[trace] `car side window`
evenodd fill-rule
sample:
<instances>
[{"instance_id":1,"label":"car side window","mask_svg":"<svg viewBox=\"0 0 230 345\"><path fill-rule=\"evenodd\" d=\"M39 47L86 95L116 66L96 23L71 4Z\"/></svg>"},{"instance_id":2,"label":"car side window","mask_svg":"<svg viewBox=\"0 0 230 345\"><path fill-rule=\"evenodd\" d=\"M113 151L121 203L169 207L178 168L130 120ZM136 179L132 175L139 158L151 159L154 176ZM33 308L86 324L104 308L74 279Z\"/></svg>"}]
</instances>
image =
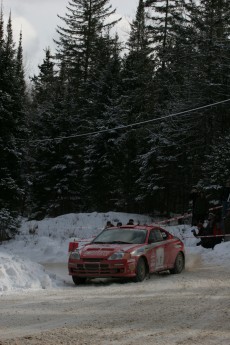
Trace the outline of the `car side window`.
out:
<instances>
[{"instance_id":1,"label":"car side window","mask_svg":"<svg viewBox=\"0 0 230 345\"><path fill-rule=\"evenodd\" d=\"M154 229L156 230L152 230L150 233L149 237L148 242L151 243L162 241L163 241L163 239L162 232L158 229Z\"/></svg>"}]
</instances>

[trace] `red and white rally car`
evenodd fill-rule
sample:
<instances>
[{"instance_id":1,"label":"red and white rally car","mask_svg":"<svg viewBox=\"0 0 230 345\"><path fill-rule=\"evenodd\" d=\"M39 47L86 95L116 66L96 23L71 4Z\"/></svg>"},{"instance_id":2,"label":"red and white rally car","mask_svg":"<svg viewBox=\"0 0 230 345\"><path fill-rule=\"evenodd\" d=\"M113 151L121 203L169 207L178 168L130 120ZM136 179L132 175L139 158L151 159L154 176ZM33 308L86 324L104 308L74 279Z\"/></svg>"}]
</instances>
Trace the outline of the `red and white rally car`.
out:
<instances>
[{"instance_id":1,"label":"red and white rally car","mask_svg":"<svg viewBox=\"0 0 230 345\"><path fill-rule=\"evenodd\" d=\"M70 252L68 264L69 273L72 277L74 283L77 285L85 282L87 278L106 278L110 277L117 278L129 278L137 282L143 281L148 274L168 270L173 274L181 273L185 264L185 255L183 242L178 238L158 226L134 225L124 225L126 226L106 228L96 237L89 243L79 248L74 249L74 243L70 243Z\"/></svg>"}]
</instances>

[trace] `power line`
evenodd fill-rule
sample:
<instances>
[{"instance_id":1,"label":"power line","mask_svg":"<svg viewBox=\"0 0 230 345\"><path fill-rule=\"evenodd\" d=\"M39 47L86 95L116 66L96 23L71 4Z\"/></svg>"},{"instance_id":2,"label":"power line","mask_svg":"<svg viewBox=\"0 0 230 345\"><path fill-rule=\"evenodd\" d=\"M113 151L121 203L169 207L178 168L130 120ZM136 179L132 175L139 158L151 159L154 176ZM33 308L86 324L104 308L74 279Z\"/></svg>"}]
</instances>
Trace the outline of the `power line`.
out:
<instances>
[{"instance_id":1,"label":"power line","mask_svg":"<svg viewBox=\"0 0 230 345\"><path fill-rule=\"evenodd\" d=\"M187 114L188 113L208 108L221 104L225 103L230 102L230 98L225 100L221 101L202 106L184 111L179 112L167 115L149 120L142 121L134 123L127 125L115 127L110 129L107 129L79 134L78 134L67 136L52 138L43 139L39 140L33 140L33 142L37 142L37 143L49 141L62 140L67 139L84 137L91 136L98 134L121 130L138 126L153 122L154 122L178 116Z\"/></svg>"}]
</instances>

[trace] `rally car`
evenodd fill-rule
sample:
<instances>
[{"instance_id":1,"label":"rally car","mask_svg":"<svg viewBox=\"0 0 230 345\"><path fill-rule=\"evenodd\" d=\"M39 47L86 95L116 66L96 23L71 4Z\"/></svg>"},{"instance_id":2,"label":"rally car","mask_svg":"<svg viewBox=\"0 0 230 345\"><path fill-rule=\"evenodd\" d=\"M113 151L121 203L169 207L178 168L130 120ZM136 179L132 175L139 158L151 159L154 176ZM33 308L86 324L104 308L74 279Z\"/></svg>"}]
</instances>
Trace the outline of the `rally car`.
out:
<instances>
[{"instance_id":1,"label":"rally car","mask_svg":"<svg viewBox=\"0 0 230 345\"><path fill-rule=\"evenodd\" d=\"M127 278L137 282L142 281L151 273L169 270L170 272L175 274L179 273L183 270L185 263L185 258L184 245L182 241L165 230L158 226L134 225L126 225L119 227L111 227L105 229L89 243L80 248L76 248L78 244L70 243L70 252L68 264L69 273L72 277L73 281L76 285L84 283L89 278L106 278L110 277L115 278Z\"/></svg>"}]
</instances>

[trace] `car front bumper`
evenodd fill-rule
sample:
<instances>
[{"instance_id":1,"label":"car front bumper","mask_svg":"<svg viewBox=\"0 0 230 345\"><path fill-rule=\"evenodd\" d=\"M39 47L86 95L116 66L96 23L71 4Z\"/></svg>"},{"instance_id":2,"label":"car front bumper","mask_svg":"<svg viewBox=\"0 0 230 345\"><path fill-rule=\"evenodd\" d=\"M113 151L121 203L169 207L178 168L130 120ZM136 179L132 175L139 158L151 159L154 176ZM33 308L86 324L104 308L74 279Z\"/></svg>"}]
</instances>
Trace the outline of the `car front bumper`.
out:
<instances>
[{"instance_id":1,"label":"car front bumper","mask_svg":"<svg viewBox=\"0 0 230 345\"><path fill-rule=\"evenodd\" d=\"M68 264L69 274L81 277L97 278L100 277L135 277L136 273L136 260L103 260L91 259L90 261L86 260L74 260L70 259Z\"/></svg>"}]
</instances>

